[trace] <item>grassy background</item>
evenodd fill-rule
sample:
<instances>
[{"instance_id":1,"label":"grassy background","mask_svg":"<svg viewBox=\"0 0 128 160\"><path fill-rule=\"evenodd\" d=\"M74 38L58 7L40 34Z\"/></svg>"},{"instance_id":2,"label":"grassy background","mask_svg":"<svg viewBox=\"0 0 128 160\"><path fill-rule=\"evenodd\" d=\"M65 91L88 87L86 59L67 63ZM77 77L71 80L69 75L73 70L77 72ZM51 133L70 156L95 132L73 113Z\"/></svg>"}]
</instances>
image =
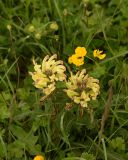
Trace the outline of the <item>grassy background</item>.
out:
<instances>
[{"instance_id":1,"label":"grassy background","mask_svg":"<svg viewBox=\"0 0 128 160\"><path fill-rule=\"evenodd\" d=\"M128 0L77 0L72 1L68 0L1 0L0 3L0 160L32 160L35 155L40 154L45 156L47 160L104 160L128 160L128 96L128 13ZM74 53L74 49L78 46L83 46L87 48L88 52L83 68L86 68L89 74L100 80L101 92L97 100L91 103L94 110L92 122L89 115L85 110L82 117L79 116L78 106L74 106L72 110L65 110L65 105L69 100L65 94L60 94L59 90L51 97L42 104L40 101L40 91L34 88L31 78L27 71L33 70L32 60L33 55L38 60L43 59L45 55L57 53L59 58L62 59L67 67L67 74L69 74L69 70L76 71L75 67L67 63L68 57ZM93 58L92 53L94 49L102 49L107 55L105 59L101 61ZM102 117L107 118L102 135L102 139L99 138L100 124ZM51 29L50 26L53 22L57 23L59 28L56 30ZM104 110L105 107L110 109L110 113L105 117ZM32 24L35 28L34 33L28 30ZM39 39L34 35L39 34ZM10 30L7 25L11 26Z\"/></svg>"}]
</instances>

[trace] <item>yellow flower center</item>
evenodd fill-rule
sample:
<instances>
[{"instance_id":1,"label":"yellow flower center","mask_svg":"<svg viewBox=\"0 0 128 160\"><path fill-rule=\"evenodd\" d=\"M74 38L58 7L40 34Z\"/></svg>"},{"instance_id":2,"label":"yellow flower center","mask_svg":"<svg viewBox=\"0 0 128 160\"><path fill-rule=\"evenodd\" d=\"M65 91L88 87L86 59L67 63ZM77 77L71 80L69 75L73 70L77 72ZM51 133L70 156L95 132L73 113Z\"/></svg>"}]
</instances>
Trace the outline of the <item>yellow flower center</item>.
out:
<instances>
[{"instance_id":1,"label":"yellow flower center","mask_svg":"<svg viewBox=\"0 0 128 160\"><path fill-rule=\"evenodd\" d=\"M86 86L86 83L88 83L84 80L81 82L78 81L77 83L77 87L81 90L85 90Z\"/></svg>"},{"instance_id":2,"label":"yellow flower center","mask_svg":"<svg viewBox=\"0 0 128 160\"><path fill-rule=\"evenodd\" d=\"M50 70L46 70L45 73L47 76L51 76L52 75L52 71Z\"/></svg>"}]
</instances>

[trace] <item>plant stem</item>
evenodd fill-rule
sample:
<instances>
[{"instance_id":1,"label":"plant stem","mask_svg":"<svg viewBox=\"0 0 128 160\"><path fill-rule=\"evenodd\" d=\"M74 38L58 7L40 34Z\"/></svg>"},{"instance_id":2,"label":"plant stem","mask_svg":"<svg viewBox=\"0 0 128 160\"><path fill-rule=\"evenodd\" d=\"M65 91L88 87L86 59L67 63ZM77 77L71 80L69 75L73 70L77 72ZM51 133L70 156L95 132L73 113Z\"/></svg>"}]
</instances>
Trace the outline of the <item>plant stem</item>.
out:
<instances>
[{"instance_id":1,"label":"plant stem","mask_svg":"<svg viewBox=\"0 0 128 160\"><path fill-rule=\"evenodd\" d=\"M101 139L103 146L104 154L105 160L107 160L107 155L106 148L104 140L104 138Z\"/></svg>"}]
</instances>

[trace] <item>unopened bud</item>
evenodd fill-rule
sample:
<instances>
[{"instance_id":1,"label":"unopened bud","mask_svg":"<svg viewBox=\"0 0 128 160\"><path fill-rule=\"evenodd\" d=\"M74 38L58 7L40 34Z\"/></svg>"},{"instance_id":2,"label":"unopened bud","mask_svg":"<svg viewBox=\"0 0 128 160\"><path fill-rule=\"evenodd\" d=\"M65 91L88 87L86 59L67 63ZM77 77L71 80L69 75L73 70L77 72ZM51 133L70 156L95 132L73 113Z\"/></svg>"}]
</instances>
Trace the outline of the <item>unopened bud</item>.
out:
<instances>
[{"instance_id":1,"label":"unopened bud","mask_svg":"<svg viewBox=\"0 0 128 160\"><path fill-rule=\"evenodd\" d=\"M51 22L50 29L57 31L58 29L59 28L57 23L55 22L53 22L52 24Z\"/></svg>"},{"instance_id":2,"label":"unopened bud","mask_svg":"<svg viewBox=\"0 0 128 160\"><path fill-rule=\"evenodd\" d=\"M33 32L35 31L35 28L32 24L30 27L29 25L28 31L32 33Z\"/></svg>"},{"instance_id":3,"label":"unopened bud","mask_svg":"<svg viewBox=\"0 0 128 160\"><path fill-rule=\"evenodd\" d=\"M59 35L55 35L54 37L57 42L59 39Z\"/></svg>"},{"instance_id":4,"label":"unopened bud","mask_svg":"<svg viewBox=\"0 0 128 160\"><path fill-rule=\"evenodd\" d=\"M12 28L12 27L9 23L7 26L7 28L10 32Z\"/></svg>"},{"instance_id":5,"label":"unopened bud","mask_svg":"<svg viewBox=\"0 0 128 160\"><path fill-rule=\"evenodd\" d=\"M36 39L39 40L41 39L41 33L36 33L35 36Z\"/></svg>"},{"instance_id":6,"label":"unopened bud","mask_svg":"<svg viewBox=\"0 0 128 160\"><path fill-rule=\"evenodd\" d=\"M67 9L64 9L63 11L63 15L66 16L68 15L68 13Z\"/></svg>"}]
</instances>

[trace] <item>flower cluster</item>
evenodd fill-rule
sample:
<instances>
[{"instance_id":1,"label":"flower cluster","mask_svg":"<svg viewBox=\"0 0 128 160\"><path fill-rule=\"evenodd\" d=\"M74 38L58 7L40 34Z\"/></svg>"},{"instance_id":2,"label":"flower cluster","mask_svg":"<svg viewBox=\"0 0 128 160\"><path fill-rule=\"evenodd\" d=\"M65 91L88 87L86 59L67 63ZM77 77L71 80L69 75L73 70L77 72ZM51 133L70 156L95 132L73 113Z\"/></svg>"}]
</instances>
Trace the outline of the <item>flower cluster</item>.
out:
<instances>
[{"instance_id":1,"label":"flower cluster","mask_svg":"<svg viewBox=\"0 0 128 160\"><path fill-rule=\"evenodd\" d=\"M84 64L84 57L87 53L86 49L83 47L77 47L75 50L75 54L73 54L70 58L69 56L68 62L71 64L72 63L76 65L76 66L80 66Z\"/></svg>"},{"instance_id":2,"label":"flower cluster","mask_svg":"<svg viewBox=\"0 0 128 160\"><path fill-rule=\"evenodd\" d=\"M34 86L37 88L41 89L45 95L46 96L47 96L52 92L55 90L57 81L64 81L66 85L66 89L64 89L70 99L72 99L73 102L77 104L80 104L81 107L87 107L88 102L92 100L96 100L97 96L99 93L100 88L99 84L99 80L89 76L90 75L86 74L86 70L84 69L80 71L79 71L75 74L74 75L71 71L71 75L67 81L66 82L66 77L65 73L66 69L64 65L63 66L63 61L59 60L57 60L57 55L55 54L50 57L47 54L43 60L41 65L37 64L34 59L33 61L34 67L34 72L30 72L31 75L34 82ZM84 57L87 53L86 49L83 47L77 47L75 50L75 54L74 54L68 59L69 63L72 63L78 66L82 65L84 62ZM94 51L94 57L98 57L99 59L103 59L106 55L101 52L103 51L95 50Z\"/></svg>"},{"instance_id":3,"label":"flower cluster","mask_svg":"<svg viewBox=\"0 0 128 160\"><path fill-rule=\"evenodd\" d=\"M87 107L87 102L91 100L95 100L97 96L99 93L99 88L100 90L99 84L99 80L92 77L89 77L87 73L86 75L86 71L84 68L81 72L79 71L78 71L75 76L72 72L71 75L71 77L69 79L66 83L67 89L65 89L65 91L70 98L76 103L81 105L83 107Z\"/></svg>"},{"instance_id":4,"label":"flower cluster","mask_svg":"<svg viewBox=\"0 0 128 160\"><path fill-rule=\"evenodd\" d=\"M57 60L57 56L55 53L54 55L50 57L47 55L43 60L41 65L39 65L34 61L36 60L33 60L34 68L35 71L34 72L30 72L31 75L33 80L34 80L34 86L37 88L42 89L44 94L47 95L49 95L53 90L54 92L56 81L64 81L66 79L66 75L64 73L66 69L63 65L63 61L59 60L57 62L56 58Z\"/></svg>"},{"instance_id":5,"label":"flower cluster","mask_svg":"<svg viewBox=\"0 0 128 160\"><path fill-rule=\"evenodd\" d=\"M71 64L72 63L77 66L79 67L80 66L84 64L84 57L86 56L87 52L85 47L77 47L75 50L75 54L74 54L68 58L68 62ZM96 50L96 48L93 52L93 56L99 58L100 60L105 58L106 56L105 52L104 54L103 51L98 50L100 49Z\"/></svg>"}]
</instances>

